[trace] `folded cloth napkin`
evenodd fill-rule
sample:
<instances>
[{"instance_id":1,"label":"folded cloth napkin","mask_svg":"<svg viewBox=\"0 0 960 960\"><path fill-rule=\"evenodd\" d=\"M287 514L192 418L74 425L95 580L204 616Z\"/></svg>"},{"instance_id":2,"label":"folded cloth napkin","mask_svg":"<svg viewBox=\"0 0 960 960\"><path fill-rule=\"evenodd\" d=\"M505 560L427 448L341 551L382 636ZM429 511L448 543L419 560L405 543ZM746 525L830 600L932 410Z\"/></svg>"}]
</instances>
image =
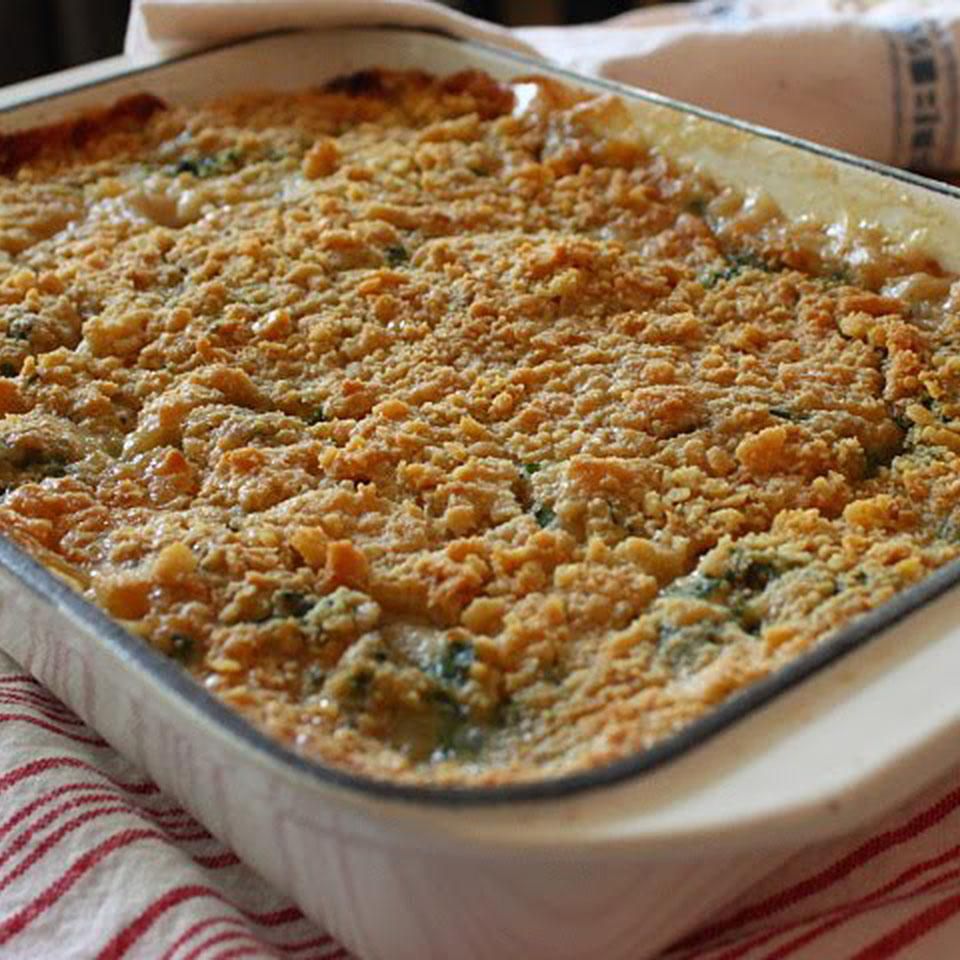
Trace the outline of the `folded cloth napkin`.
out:
<instances>
[{"instance_id":1,"label":"folded cloth napkin","mask_svg":"<svg viewBox=\"0 0 960 960\"><path fill-rule=\"evenodd\" d=\"M14 960L113 960L143 958L198 960L233 957L327 960L349 957L344 948L244 866L232 854L4 654L0 652L0 956ZM747 892L706 926L691 933L657 960L837 960L841 958L939 960L960 956L960 770L872 828L845 839L806 850L773 876Z\"/></svg>"},{"instance_id":2,"label":"folded cloth napkin","mask_svg":"<svg viewBox=\"0 0 960 960\"><path fill-rule=\"evenodd\" d=\"M508 31L423 0L182 0L136 0L127 39L127 53L138 59L153 59L276 28L384 24L426 27L530 52L582 72L608 77L884 162L926 170L960 171L958 40L960 36L960 0L704 0L698 3L652 7L595 25L571 28L528 28Z\"/></svg>"}]
</instances>

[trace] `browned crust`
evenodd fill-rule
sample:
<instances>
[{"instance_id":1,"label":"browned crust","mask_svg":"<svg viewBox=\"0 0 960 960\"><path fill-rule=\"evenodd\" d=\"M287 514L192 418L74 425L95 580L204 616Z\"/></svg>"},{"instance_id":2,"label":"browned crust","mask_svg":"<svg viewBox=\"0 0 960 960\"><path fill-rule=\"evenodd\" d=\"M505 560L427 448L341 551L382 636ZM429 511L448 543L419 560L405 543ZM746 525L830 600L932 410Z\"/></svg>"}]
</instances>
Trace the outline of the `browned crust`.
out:
<instances>
[{"instance_id":1,"label":"browned crust","mask_svg":"<svg viewBox=\"0 0 960 960\"><path fill-rule=\"evenodd\" d=\"M48 150L59 149L80 149L96 139L115 132L136 131L156 113L167 108L167 104L154 95L143 93L120 99L108 108L86 112L61 122L8 133L0 133L0 174L11 177L24 165Z\"/></svg>"},{"instance_id":2,"label":"browned crust","mask_svg":"<svg viewBox=\"0 0 960 960\"><path fill-rule=\"evenodd\" d=\"M385 71L377 69L369 69L338 76L324 84L321 88L323 92L343 94L349 96L382 96L386 93L385 78ZM423 74L423 78L427 78L427 74Z\"/></svg>"},{"instance_id":3,"label":"browned crust","mask_svg":"<svg viewBox=\"0 0 960 960\"><path fill-rule=\"evenodd\" d=\"M47 152L81 149L98 139L118 132L135 132L158 112L170 108L165 101L149 93L140 93L123 98L106 108L88 111L56 123L0 134L0 176L15 176L20 168ZM488 119L509 111L513 104L513 95L510 89L481 71L465 70L446 77L440 84L440 93L450 95L468 95L475 98L482 118ZM388 70L372 69L336 77L321 87L323 91L353 97L389 99L391 91L391 80L398 75ZM425 72L412 71L403 75L407 85L418 79L427 87L436 83L435 78Z\"/></svg>"},{"instance_id":4,"label":"browned crust","mask_svg":"<svg viewBox=\"0 0 960 960\"><path fill-rule=\"evenodd\" d=\"M436 77L424 71L405 71L401 73L380 69L369 69L335 77L321 87L322 92L339 94L354 97L389 98L391 83L401 76L406 87L419 83L425 88L433 87L441 95L468 95L475 98L478 112L483 119L489 119L510 111L513 106L513 93L509 87L499 83L488 74L477 70L465 70L449 75L438 82Z\"/></svg>"}]
</instances>

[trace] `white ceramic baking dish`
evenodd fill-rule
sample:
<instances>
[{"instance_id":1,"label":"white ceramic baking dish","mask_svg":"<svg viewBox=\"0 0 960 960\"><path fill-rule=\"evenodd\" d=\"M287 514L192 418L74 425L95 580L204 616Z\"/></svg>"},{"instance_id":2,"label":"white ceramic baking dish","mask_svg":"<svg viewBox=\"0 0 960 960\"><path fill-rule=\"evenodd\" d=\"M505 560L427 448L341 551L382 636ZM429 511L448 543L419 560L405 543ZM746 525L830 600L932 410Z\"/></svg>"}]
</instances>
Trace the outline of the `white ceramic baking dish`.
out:
<instances>
[{"instance_id":1,"label":"white ceramic baking dish","mask_svg":"<svg viewBox=\"0 0 960 960\"><path fill-rule=\"evenodd\" d=\"M642 960L684 933L802 846L862 825L957 762L952 748L960 731L960 590L960 565L945 568L654 750L604 769L543 784L484 790L435 790L370 782L304 760L259 734L179 670L81 599L12 544L0 540L0 644L260 872L362 958L386 960L575 959L591 955ZM476 66L504 79L536 71L625 97L640 137L655 140L664 152L743 189L764 188L788 214L851 228L868 221L939 258L945 266L960 269L960 193L942 186L626 89L572 76L511 54L426 33L360 30L269 36L138 71L114 64L91 80L45 80L41 99L35 86L0 90L0 130L29 126L133 92L148 91L174 102L189 102L234 89L299 87L367 67L422 68L442 73Z\"/></svg>"}]
</instances>

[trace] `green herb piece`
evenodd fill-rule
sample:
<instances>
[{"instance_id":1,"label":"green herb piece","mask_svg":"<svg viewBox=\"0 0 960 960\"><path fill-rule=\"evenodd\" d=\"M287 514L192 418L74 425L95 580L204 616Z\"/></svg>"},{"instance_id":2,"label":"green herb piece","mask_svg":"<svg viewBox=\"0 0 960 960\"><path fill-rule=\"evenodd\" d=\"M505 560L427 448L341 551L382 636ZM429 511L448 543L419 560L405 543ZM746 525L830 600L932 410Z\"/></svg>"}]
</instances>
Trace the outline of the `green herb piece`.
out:
<instances>
[{"instance_id":1,"label":"green herb piece","mask_svg":"<svg viewBox=\"0 0 960 960\"><path fill-rule=\"evenodd\" d=\"M554 663L546 666L541 670L541 675L544 682L554 685L560 685L565 679L567 674L560 664Z\"/></svg>"},{"instance_id":2,"label":"green herb piece","mask_svg":"<svg viewBox=\"0 0 960 960\"><path fill-rule=\"evenodd\" d=\"M44 477L61 477L65 475L68 461L60 452L37 446L20 445L13 448L4 442L0 442L0 460L6 461L10 465L17 470L23 471L32 470Z\"/></svg>"},{"instance_id":3,"label":"green herb piece","mask_svg":"<svg viewBox=\"0 0 960 960\"><path fill-rule=\"evenodd\" d=\"M485 730L471 722L470 717L457 702L444 691L438 689L432 698L436 717L436 745L430 759L435 761L448 758L467 759L477 757L482 750L486 737Z\"/></svg>"},{"instance_id":4,"label":"green herb piece","mask_svg":"<svg viewBox=\"0 0 960 960\"><path fill-rule=\"evenodd\" d=\"M706 199L697 197L691 200L686 207L686 211L702 218L706 214L708 201Z\"/></svg>"},{"instance_id":5,"label":"green herb piece","mask_svg":"<svg viewBox=\"0 0 960 960\"><path fill-rule=\"evenodd\" d=\"M13 364L8 362L2 362L0 365L0 376L5 377L15 377L18 373L17 367Z\"/></svg>"},{"instance_id":6,"label":"green herb piece","mask_svg":"<svg viewBox=\"0 0 960 960\"><path fill-rule=\"evenodd\" d=\"M287 618L302 618L314 608L315 600L298 591L287 589L282 589L275 592L273 596L273 608L276 616Z\"/></svg>"},{"instance_id":7,"label":"green herb piece","mask_svg":"<svg viewBox=\"0 0 960 960\"><path fill-rule=\"evenodd\" d=\"M701 621L682 627L667 623L661 623L658 628L657 650L659 655L664 659L672 671L692 671L704 665L720 648L719 625L709 621Z\"/></svg>"},{"instance_id":8,"label":"green herb piece","mask_svg":"<svg viewBox=\"0 0 960 960\"><path fill-rule=\"evenodd\" d=\"M345 587L338 587L330 594L311 601L311 607L305 617L306 623L316 633L317 639L321 640L330 623L341 618L347 618L355 624L358 622L358 611L362 604L362 596Z\"/></svg>"},{"instance_id":9,"label":"green herb piece","mask_svg":"<svg viewBox=\"0 0 960 960\"><path fill-rule=\"evenodd\" d=\"M326 671L317 664L312 664L304 671L303 678L303 687L304 693L308 695L320 691L322 688L326 679Z\"/></svg>"},{"instance_id":10,"label":"green herb piece","mask_svg":"<svg viewBox=\"0 0 960 960\"><path fill-rule=\"evenodd\" d=\"M906 415L899 412L894 412L892 415L892 419L899 429L905 432L909 431L913 425L913 421L908 417Z\"/></svg>"},{"instance_id":11,"label":"green herb piece","mask_svg":"<svg viewBox=\"0 0 960 960\"><path fill-rule=\"evenodd\" d=\"M543 469L543 464L538 462L529 463L523 464L521 468L522 472L528 477L532 476Z\"/></svg>"},{"instance_id":12,"label":"green herb piece","mask_svg":"<svg viewBox=\"0 0 960 960\"><path fill-rule=\"evenodd\" d=\"M66 475L66 461L57 456L51 456L38 465L44 477L53 478L60 478Z\"/></svg>"},{"instance_id":13,"label":"green herb piece","mask_svg":"<svg viewBox=\"0 0 960 960\"><path fill-rule=\"evenodd\" d=\"M446 646L440 658L432 667L431 672L439 679L461 685L469 679L470 668L475 658L474 650L471 645L462 641L454 641Z\"/></svg>"},{"instance_id":14,"label":"green herb piece","mask_svg":"<svg viewBox=\"0 0 960 960\"><path fill-rule=\"evenodd\" d=\"M239 168L242 155L240 151L234 148L229 148L212 155L202 155L181 158L173 167L173 174L189 173L201 180L234 172Z\"/></svg>"},{"instance_id":15,"label":"green herb piece","mask_svg":"<svg viewBox=\"0 0 960 960\"><path fill-rule=\"evenodd\" d=\"M408 262L411 257L405 247L401 245L390 245L385 250L385 255L389 266L394 267L400 266Z\"/></svg>"},{"instance_id":16,"label":"green herb piece","mask_svg":"<svg viewBox=\"0 0 960 960\"><path fill-rule=\"evenodd\" d=\"M192 662L196 655L197 651L195 640L190 636L183 634L174 634L171 638L169 655L174 659L181 663L186 664Z\"/></svg>"},{"instance_id":17,"label":"green herb piece","mask_svg":"<svg viewBox=\"0 0 960 960\"><path fill-rule=\"evenodd\" d=\"M710 289L720 282L728 281L736 278L742 272L743 267L739 265L733 265L726 268L714 270L700 276L698 280L705 289Z\"/></svg>"},{"instance_id":18,"label":"green herb piece","mask_svg":"<svg viewBox=\"0 0 960 960\"><path fill-rule=\"evenodd\" d=\"M764 557L760 558L745 556L737 550L732 556L729 569L723 574L723 578L731 590L755 593L763 591L771 581L781 576L783 572L792 565L787 562Z\"/></svg>"},{"instance_id":19,"label":"green herb piece","mask_svg":"<svg viewBox=\"0 0 960 960\"><path fill-rule=\"evenodd\" d=\"M734 594L740 594L738 602L742 605L750 598L742 595L759 594L775 579L782 575L792 565L788 562L756 557L749 558L734 552L728 569L718 576L699 573L694 573L677 580L664 591L667 596L687 596L699 599L712 600L722 594L724 598Z\"/></svg>"},{"instance_id":20,"label":"green herb piece","mask_svg":"<svg viewBox=\"0 0 960 960\"><path fill-rule=\"evenodd\" d=\"M494 723L497 727L502 728L515 727L520 725L524 719L524 711L520 704L513 700L507 700L500 703L497 707Z\"/></svg>"},{"instance_id":21,"label":"green herb piece","mask_svg":"<svg viewBox=\"0 0 960 960\"><path fill-rule=\"evenodd\" d=\"M200 158L183 158L175 164L173 171L175 174L188 173L198 177L202 177L203 160Z\"/></svg>"},{"instance_id":22,"label":"green herb piece","mask_svg":"<svg viewBox=\"0 0 960 960\"><path fill-rule=\"evenodd\" d=\"M821 278L821 282L827 287L844 286L853 284L853 279L849 273L845 270L839 269Z\"/></svg>"},{"instance_id":23,"label":"green herb piece","mask_svg":"<svg viewBox=\"0 0 960 960\"><path fill-rule=\"evenodd\" d=\"M772 263L764 259L759 255L750 251L740 251L727 254L726 258L730 264L741 269L751 268L760 270L769 273L781 269L780 265Z\"/></svg>"},{"instance_id":24,"label":"green herb piece","mask_svg":"<svg viewBox=\"0 0 960 960\"><path fill-rule=\"evenodd\" d=\"M439 741L439 747L444 756L452 756L462 759L476 759L482 751L485 744L486 735L482 728L464 722L442 729Z\"/></svg>"},{"instance_id":25,"label":"green herb piece","mask_svg":"<svg viewBox=\"0 0 960 960\"><path fill-rule=\"evenodd\" d=\"M534 509L533 514L537 522L541 528L546 528L550 526L556 518L555 511L547 505L541 504Z\"/></svg>"},{"instance_id":26,"label":"green herb piece","mask_svg":"<svg viewBox=\"0 0 960 960\"><path fill-rule=\"evenodd\" d=\"M7 336L11 339L25 341L30 339L34 325L39 318L32 314L19 316L12 320L8 327Z\"/></svg>"},{"instance_id":27,"label":"green herb piece","mask_svg":"<svg viewBox=\"0 0 960 960\"><path fill-rule=\"evenodd\" d=\"M746 269L757 269L769 273L780 269L779 265L768 262L757 255L747 251L748 252L731 253L726 256L728 267L708 271L698 276L698 281L706 289L710 289L719 282L733 280Z\"/></svg>"},{"instance_id":28,"label":"green herb piece","mask_svg":"<svg viewBox=\"0 0 960 960\"><path fill-rule=\"evenodd\" d=\"M327 421L328 419L322 407L320 407L312 413L306 416L305 418L308 425L316 425Z\"/></svg>"},{"instance_id":29,"label":"green herb piece","mask_svg":"<svg viewBox=\"0 0 960 960\"><path fill-rule=\"evenodd\" d=\"M733 279L739 272L739 268L727 268L725 269L713 270L700 274L697 279L700 284L703 288L708 290L713 288L719 282Z\"/></svg>"},{"instance_id":30,"label":"green herb piece","mask_svg":"<svg viewBox=\"0 0 960 960\"><path fill-rule=\"evenodd\" d=\"M769 412L772 416L792 422L797 422L805 420L809 418L809 414L802 412L796 411L783 407L770 407Z\"/></svg>"},{"instance_id":31,"label":"green herb piece","mask_svg":"<svg viewBox=\"0 0 960 960\"><path fill-rule=\"evenodd\" d=\"M708 599L724 588L726 582L724 578L697 573L677 580L665 592L671 595L685 595L700 599Z\"/></svg>"}]
</instances>

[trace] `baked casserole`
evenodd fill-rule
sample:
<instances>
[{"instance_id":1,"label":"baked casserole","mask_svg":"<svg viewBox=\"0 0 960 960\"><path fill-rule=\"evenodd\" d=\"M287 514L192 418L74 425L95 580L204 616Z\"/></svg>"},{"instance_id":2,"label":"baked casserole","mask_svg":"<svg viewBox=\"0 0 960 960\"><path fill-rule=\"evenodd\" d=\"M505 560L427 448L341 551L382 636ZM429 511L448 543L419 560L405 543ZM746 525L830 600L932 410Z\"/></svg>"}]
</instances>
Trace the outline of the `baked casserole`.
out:
<instances>
[{"instance_id":1,"label":"baked casserole","mask_svg":"<svg viewBox=\"0 0 960 960\"><path fill-rule=\"evenodd\" d=\"M660 741L960 554L960 286L933 261L868 228L851 235L785 220L761 193L743 196L671 164L635 137L624 105L533 76L506 87L473 71L444 78L382 71L355 75L310 92L237 95L191 110L142 95L68 123L0 137L0 530L269 734L331 764L390 781L491 785L550 778L606 764Z\"/></svg>"}]
</instances>

